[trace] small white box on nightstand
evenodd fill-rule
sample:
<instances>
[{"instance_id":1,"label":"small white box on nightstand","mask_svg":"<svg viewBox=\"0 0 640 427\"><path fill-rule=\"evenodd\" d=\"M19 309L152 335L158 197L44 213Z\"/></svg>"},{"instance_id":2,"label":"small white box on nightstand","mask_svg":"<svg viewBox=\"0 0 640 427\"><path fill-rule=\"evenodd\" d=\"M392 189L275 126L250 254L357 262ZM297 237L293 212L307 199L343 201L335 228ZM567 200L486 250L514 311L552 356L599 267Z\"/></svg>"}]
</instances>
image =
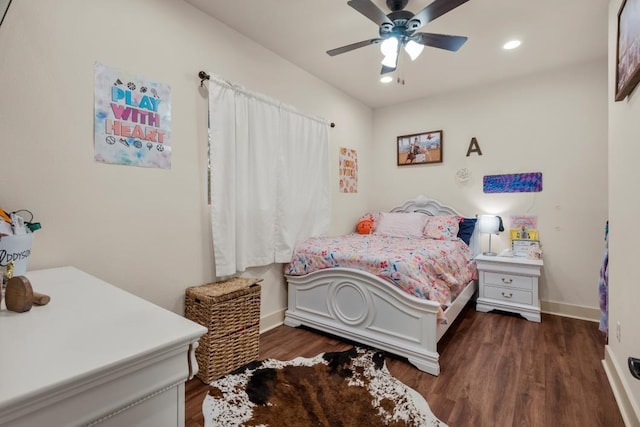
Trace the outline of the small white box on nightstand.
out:
<instances>
[{"instance_id":1,"label":"small white box on nightstand","mask_svg":"<svg viewBox=\"0 0 640 427\"><path fill-rule=\"evenodd\" d=\"M478 255L475 259L479 277L479 293L476 306L477 311L486 312L496 309L520 314L529 321L541 322L538 288L538 281L543 265L543 260L534 260L521 257L507 257Z\"/></svg>"}]
</instances>

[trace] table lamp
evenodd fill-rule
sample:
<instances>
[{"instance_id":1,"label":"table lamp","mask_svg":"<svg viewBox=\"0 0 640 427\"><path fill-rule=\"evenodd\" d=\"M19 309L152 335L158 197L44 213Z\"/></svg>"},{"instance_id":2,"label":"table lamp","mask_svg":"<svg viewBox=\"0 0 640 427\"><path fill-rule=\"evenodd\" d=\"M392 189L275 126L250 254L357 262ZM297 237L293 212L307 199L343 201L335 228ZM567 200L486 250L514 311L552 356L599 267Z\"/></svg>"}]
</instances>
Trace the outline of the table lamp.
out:
<instances>
[{"instance_id":1,"label":"table lamp","mask_svg":"<svg viewBox=\"0 0 640 427\"><path fill-rule=\"evenodd\" d=\"M483 252L483 255L492 256L496 256L497 254L491 251L491 234L499 234L499 232L504 230L501 217L496 215L479 215L477 224L479 232L489 234L489 249L487 252Z\"/></svg>"}]
</instances>

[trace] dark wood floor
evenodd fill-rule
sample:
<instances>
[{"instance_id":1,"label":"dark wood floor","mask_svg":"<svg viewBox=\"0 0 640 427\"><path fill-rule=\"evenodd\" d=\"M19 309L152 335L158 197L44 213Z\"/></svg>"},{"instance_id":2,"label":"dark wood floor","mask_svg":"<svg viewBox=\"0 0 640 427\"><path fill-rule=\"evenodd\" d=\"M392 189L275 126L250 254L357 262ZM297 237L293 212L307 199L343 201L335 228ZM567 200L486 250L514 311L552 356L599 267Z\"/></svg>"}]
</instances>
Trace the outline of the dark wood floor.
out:
<instances>
[{"instance_id":1,"label":"dark wood floor","mask_svg":"<svg viewBox=\"0 0 640 427\"><path fill-rule=\"evenodd\" d=\"M461 314L459 318L439 343L441 374L437 377L419 371L402 359L387 357L387 365L392 374L425 397L435 415L452 427L510 426L615 427L624 425L601 362L604 353L605 337L598 329L596 323L543 314L541 323L535 323L507 314L476 312L473 306L469 306ZM337 351L349 348L350 344L304 329L281 326L261 335L260 341L260 359L271 358L287 360L300 356L309 357L325 351ZM201 406L208 387L196 378L186 384L186 427L203 426Z\"/></svg>"}]
</instances>

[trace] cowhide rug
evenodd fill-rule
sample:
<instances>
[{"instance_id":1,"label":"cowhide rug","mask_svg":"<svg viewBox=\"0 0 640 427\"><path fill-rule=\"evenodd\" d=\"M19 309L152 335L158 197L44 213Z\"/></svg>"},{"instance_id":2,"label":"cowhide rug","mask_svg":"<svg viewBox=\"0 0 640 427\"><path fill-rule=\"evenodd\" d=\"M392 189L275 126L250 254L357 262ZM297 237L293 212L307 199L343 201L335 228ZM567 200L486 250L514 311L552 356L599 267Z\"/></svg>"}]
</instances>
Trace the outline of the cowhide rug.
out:
<instances>
[{"instance_id":1,"label":"cowhide rug","mask_svg":"<svg viewBox=\"0 0 640 427\"><path fill-rule=\"evenodd\" d=\"M299 358L289 361L267 360L252 363L211 383L211 388L203 403L203 413L206 427L239 426L299 427L314 426L372 427L377 426L447 426L434 416L424 398L418 393L392 376L386 367L383 353L356 347L344 352L323 353L312 358Z\"/></svg>"}]
</instances>

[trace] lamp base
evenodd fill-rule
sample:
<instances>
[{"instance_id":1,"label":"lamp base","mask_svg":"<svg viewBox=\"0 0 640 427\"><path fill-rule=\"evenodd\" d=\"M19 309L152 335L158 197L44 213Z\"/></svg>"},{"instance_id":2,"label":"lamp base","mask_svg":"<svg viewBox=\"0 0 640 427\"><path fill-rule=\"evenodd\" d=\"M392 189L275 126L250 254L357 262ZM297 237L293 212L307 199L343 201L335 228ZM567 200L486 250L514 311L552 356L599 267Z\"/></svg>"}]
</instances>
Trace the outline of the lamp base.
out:
<instances>
[{"instance_id":1,"label":"lamp base","mask_svg":"<svg viewBox=\"0 0 640 427\"><path fill-rule=\"evenodd\" d=\"M489 252L491 251L487 252L483 252L482 255L489 256L497 256L497 253L493 252Z\"/></svg>"}]
</instances>

